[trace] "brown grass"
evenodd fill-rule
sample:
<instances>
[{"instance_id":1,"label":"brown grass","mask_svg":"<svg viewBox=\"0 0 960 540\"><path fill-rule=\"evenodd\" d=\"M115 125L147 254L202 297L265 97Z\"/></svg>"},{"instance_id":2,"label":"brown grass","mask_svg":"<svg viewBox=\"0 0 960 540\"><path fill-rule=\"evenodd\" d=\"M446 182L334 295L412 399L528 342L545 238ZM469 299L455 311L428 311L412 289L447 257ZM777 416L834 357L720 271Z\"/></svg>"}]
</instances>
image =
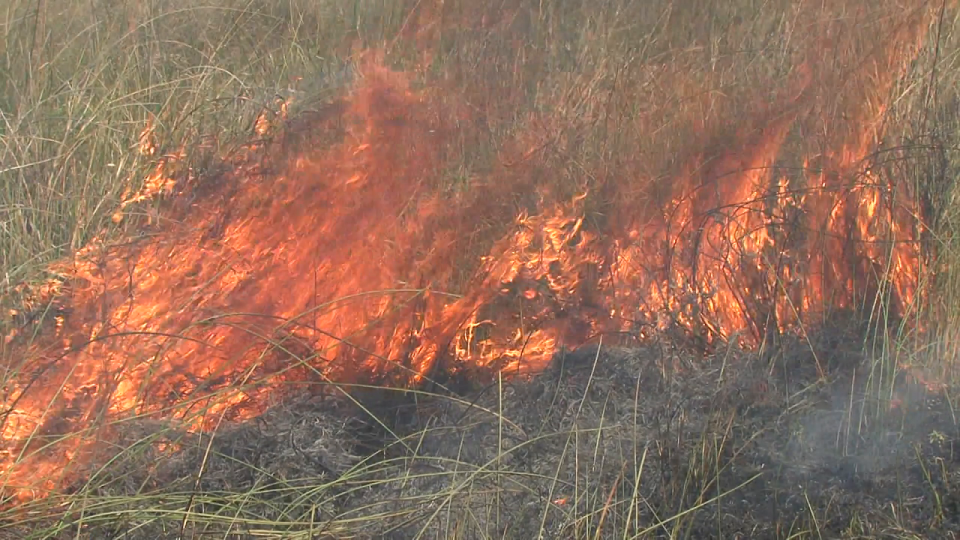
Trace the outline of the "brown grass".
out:
<instances>
[{"instance_id":1,"label":"brown grass","mask_svg":"<svg viewBox=\"0 0 960 540\"><path fill-rule=\"evenodd\" d=\"M42 413L41 419L5 414L5 430L22 420L38 427L3 448L22 467L72 457L41 478L61 488L40 499L9 506L0 515L0 533L28 537L186 538L199 536L313 538L949 537L957 532L955 370L957 110L955 5L917 2L873 7L851 1L816 7L789 2L502 2L299 2L53 2L17 0L0 17L0 304L3 308L4 403ZM724 259L709 281L745 292L732 312L700 299L697 286L629 325L607 313L633 301L623 290L653 294L649 278L609 279L617 262L701 268ZM754 273L745 254L715 242L736 215L756 220L764 211L782 220L766 228L785 239ZM784 176L802 204L782 215L728 180L753 169ZM132 414L106 414L121 373L143 373L139 388L167 388L143 400ZM866 233L853 232L865 193L874 193L892 223L879 218ZM818 227L839 205L847 210L839 237ZM786 282L794 274L817 276L813 306L801 302L814 289ZM484 342L500 352L470 364ZM496 321L464 335L464 320ZM690 210L684 233L671 216ZM512 377L539 361L542 374ZM552 340L577 349L550 355ZM645 244L632 253L625 247L639 234ZM389 297L395 309L371 316ZM23 481L11 467L4 486ZM540 268L552 256L561 271Z\"/></svg>"}]
</instances>

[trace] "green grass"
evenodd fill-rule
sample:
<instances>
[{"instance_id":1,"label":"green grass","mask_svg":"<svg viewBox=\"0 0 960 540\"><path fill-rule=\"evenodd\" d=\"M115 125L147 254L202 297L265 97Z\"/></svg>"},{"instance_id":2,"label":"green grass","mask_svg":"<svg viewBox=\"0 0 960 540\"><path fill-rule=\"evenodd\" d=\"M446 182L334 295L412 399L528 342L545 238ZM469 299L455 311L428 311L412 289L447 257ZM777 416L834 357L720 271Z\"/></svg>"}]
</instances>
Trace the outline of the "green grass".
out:
<instances>
[{"instance_id":1,"label":"green grass","mask_svg":"<svg viewBox=\"0 0 960 540\"><path fill-rule=\"evenodd\" d=\"M111 228L110 218L126 188L138 189L152 163L135 152L141 130L155 117L161 155L184 145L196 161L201 141L213 146L212 153L251 136L255 117L263 107L273 106L276 94L285 97L298 78L307 79L312 93L328 92L338 76L338 51L353 32L367 38L396 27L401 13L322 2L306 11L295 2L41 2L10 2L4 8L0 65L2 125L3 225L0 248L6 287L36 275L42 264L75 251L101 231Z\"/></svg>"},{"instance_id":2,"label":"green grass","mask_svg":"<svg viewBox=\"0 0 960 540\"><path fill-rule=\"evenodd\" d=\"M831 342L813 329L757 355L723 345L704 363L680 346L620 356L604 351L540 382L491 380L486 392L455 397L435 390L330 392L344 403L332 409L294 398L270 410L264 429L216 418L213 433L187 433L173 422L139 417L100 423L115 445L71 494L56 494L0 512L0 537L199 537L361 538L383 536L440 538L692 538L746 534L777 538L866 537L915 538L947 533L960 479L949 458L949 446L958 439L955 392L960 320L960 183L960 10L930 4L934 13L921 52L891 87L884 138L870 165L879 178L905 184L933 219L924 239L934 256L919 272L924 296L895 318L886 281L858 307L868 331ZM791 92L797 65L815 51L830 51L812 61L811 107L789 132L780 160L789 172L848 135L861 103L885 98L870 91L884 76L885 63L869 63L907 13L842 1L829 9L782 1L504 1L502 6L469 1L363 0L185 0L91 1L11 0L0 11L0 305L22 312L1 321L4 333L23 321L24 284L41 284L52 275L47 264L70 257L97 237L109 242L149 233L166 206L155 199L131 207L120 224L111 219L127 194L137 191L163 156L186 150L169 172L203 182L254 138L257 116L293 96L291 119L346 93L363 51L383 50L387 64L414 75L414 87L469 110L444 164L445 190L465 192L519 156L531 156L541 193L514 192L508 177L474 233L470 247L482 254L542 192L563 201L587 191L585 214L596 223L651 217L671 197L680 167L722 145L764 104ZM902 368L909 365L948 387L928 412L904 391ZM3 383L11 384L34 366L5 343ZM141 132L151 122L159 148L154 156L138 153ZM889 433L900 434L895 460L877 455ZM859 369L852 373L841 364L842 347L851 347ZM37 436L52 448L77 434ZM661 385L642 388L644 369Z\"/></svg>"}]
</instances>

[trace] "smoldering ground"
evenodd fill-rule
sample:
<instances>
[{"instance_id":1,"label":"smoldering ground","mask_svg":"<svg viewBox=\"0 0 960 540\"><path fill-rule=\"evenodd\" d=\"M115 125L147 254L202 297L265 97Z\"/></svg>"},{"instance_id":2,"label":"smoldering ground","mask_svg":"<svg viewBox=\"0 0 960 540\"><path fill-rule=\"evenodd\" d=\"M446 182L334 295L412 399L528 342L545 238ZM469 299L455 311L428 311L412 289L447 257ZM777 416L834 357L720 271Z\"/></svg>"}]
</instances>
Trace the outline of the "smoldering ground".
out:
<instances>
[{"instance_id":1,"label":"smoldering ground","mask_svg":"<svg viewBox=\"0 0 960 540\"><path fill-rule=\"evenodd\" d=\"M95 519L85 518L82 504L69 513L63 529L92 537L175 538L212 534L233 538L268 536L315 538L621 538L785 538L791 535L858 538L950 538L958 532L960 465L954 451L959 429L951 405L955 390L928 391L916 380L899 380L886 400L867 388L869 366L853 343L832 341L830 352L797 342L783 350L800 351L764 358L731 345L708 359L666 343L628 349L591 346L557 355L542 375L511 380L493 377L463 393L366 387L321 387L283 399L261 416L202 436L160 429L157 424L134 422L120 430L120 444L130 448L96 476L98 499L116 501L116 508ZM180 530L186 510L221 517ZM812 368L816 354L830 361L826 380Z\"/></svg>"}]
</instances>

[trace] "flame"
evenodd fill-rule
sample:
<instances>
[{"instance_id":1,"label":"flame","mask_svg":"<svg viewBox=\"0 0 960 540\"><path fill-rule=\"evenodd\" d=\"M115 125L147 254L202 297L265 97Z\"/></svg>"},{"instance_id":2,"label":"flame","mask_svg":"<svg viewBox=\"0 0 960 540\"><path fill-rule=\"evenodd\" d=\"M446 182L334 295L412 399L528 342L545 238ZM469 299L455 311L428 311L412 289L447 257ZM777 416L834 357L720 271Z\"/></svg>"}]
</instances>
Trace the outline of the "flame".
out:
<instances>
[{"instance_id":1,"label":"flame","mask_svg":"<svg viewBox=\"0 0 960 540\"><path fill-rule=\"evenodd\" d=\"M406 73L388 70L376 54L367 58L351 95L329 107L327 118L298 137L265 141L232 162L232 169L193 188L177 182L174 165L186 161L186 147L161 159L140 192L126 195L114 220L121 221L125 207L160 194L176 195L151 236L115 246L98 239L53 270L63 277L46 296L67 298L69 308L49 338L28 341L13 333L5 339L26 359L4 394L7 413L2 427L6 490L25 497L41 495L72 481L102 451L121 420L133 417L177 418L192 429L209 429L224 421L257 415L275 392L328 380L349 381L373 376L405 385L431 379L440 368L470 364L520 374L537 372L561 346L575 347L605 333L640 338L678 329L709 344L735 337L755 345L771 332L788 332L831 307L852 307L867 287L890 282L897 308L903 310L918 299L920 213L908 189L871 168L869 157L881 138L891 88L918 50L931 15L918 11L897 30L884 48L861 60L851 85L847 120L829 134L830 147L806 156L803 174L786 174L776 168L784 146L798 127L824 121L818 104L833 72L813 61L802 63L784 91L761 104L736 134L719 128L714 142L691 154L673 177L658 211L641 210L640 200L657 181L641 176L595 184L571 197L542 183L537 157L545 145L532 129L504 146L502 163L468 190L451 190L444 174L458 131L471 120L472 108L426 89L414 90ZM275 118L262 113L253 128L258 136L280 132L288 113L285 101ZM602 191L614 203L599 226L589 206ZM141 152L150 157L160 151L151 120L141 137ZM340 129L336 143L318 143Z\"/></svg>"}]
</instances>

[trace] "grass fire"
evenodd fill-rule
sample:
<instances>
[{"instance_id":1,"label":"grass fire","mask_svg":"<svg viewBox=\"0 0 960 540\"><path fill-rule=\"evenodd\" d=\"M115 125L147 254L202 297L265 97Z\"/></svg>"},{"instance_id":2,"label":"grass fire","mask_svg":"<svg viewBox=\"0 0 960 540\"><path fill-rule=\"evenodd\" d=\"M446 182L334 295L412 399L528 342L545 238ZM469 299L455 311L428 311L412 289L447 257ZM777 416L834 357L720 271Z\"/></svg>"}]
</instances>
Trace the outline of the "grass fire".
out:
<instances>
[{"instance_id":1,"label":"grass fire","mask_svg":"<svg viewBox=\"0 0 960 540\"><path fill-rule=\"evenodd\" d=\"M240 0L102 2L15 0L0 18L0 308L0 479L0 536L7 538L785 538L954 538L960 531L960 467L956 369L960 295L956 231L960 230L960 11L953 1L719 2L653 0L320 2Z\"/></svg>"}]
</instances>

